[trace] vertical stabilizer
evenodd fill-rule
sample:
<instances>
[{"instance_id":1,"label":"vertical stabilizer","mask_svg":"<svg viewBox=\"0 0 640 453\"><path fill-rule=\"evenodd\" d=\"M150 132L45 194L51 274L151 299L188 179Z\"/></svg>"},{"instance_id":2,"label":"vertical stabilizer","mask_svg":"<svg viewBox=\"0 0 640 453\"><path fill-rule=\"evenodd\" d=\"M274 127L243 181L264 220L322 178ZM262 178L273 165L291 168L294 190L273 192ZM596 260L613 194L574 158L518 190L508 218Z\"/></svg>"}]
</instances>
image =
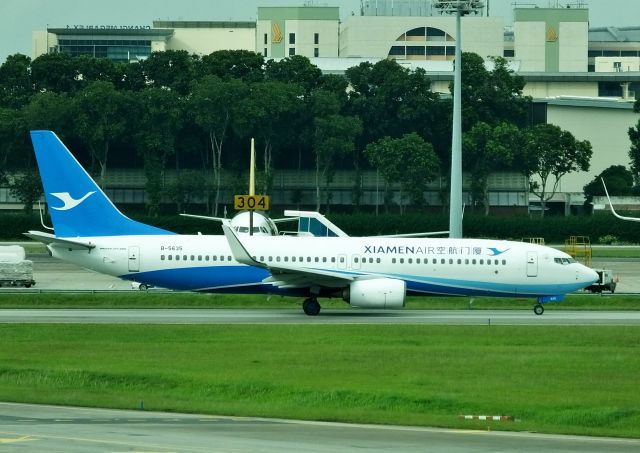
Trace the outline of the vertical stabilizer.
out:
<instances>
[{"instance_id":1,"label":"vertical stabilizer","mask_svg":"<svg viewBox=\"0 0 640 453\"><path fill-rule=\"evenodd\" d=\"M55 134L50 131L31 131L31 136L45 193L56 236L61 237L75 237L172 234L173 233L132 220L122 214L114 205Z\"/></svg>"}]
</instances>

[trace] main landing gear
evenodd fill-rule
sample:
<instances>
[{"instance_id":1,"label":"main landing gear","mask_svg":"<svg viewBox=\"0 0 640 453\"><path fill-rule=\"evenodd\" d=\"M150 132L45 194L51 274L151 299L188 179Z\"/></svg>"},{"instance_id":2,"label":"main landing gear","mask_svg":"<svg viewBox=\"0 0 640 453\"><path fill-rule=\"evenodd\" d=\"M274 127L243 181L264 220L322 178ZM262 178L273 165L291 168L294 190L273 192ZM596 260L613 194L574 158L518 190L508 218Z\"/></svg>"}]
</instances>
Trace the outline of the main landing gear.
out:
<instances>
[{"instance_id":1,"label":"main landing gear","mask_svg":"<svg viewBox=\"0 0 640 453\"><path fill-rule=\"evenodd\" d=\"M314 316L318 315L321 309L321 307L316 298L312 297L305 299L303 303L303 310L306 315L310 316Z\"/></svg>"},{"instance_id":2,"label":"main landing gear","mask_svg":"<svg viewBox=\"0 0 640 453\"><path fill-rule=\"evenodd\" d=\"M535 305L533 310L536 315L541 315L544 313L544 309L543 305L539 303L540 304Z\"/></svg>"}]
</instances>

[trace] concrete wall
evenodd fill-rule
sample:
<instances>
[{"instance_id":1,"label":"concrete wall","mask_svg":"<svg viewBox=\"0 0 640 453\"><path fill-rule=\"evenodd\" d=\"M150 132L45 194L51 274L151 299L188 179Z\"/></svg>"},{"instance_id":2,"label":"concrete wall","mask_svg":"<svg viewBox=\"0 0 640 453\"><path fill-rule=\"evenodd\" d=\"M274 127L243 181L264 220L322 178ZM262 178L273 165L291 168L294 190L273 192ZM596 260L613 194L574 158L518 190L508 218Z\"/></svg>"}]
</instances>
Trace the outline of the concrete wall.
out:
<instances>
[{"instance_id":1,"label":"concrete wall","mask_svg":"<svg viewBox=\"0 0 640 453\"><path fill-rule=\"evenodd\" d=\"M623 165L628 166L630 161L628 151L631 145L627 132L630 127L635 127L640 118L640 114L633 112L631 102L602 101L600 107L561 105L548 104L547 119L548 123L556 125L570 132L579 140L587 140L592 144L593 154L589 171L569 174L562 179L560 191L565 192L582 192L584 186L605 169L612 165ZM592 101L596 103L601 101Z\"/></svg>"},{"instance_id":2,"label":"concrete wall","mask_svg":"<svg viewBox=\"0 0 640 453\"><path fill-rule=\"evenodd\" d=\"M191 53L203 55L207 55L215 51L230 49L255 51L256 33L255 28L235 28L217 27L215 28L173 28L174 32L173 36L169 39L166 46L166 50L185 50Z\"/></svg>"},{"instance_id":3,"label":"concrete wall","mask_svg":"<svg viewBox=\"0 0 640 453\"><path fill-rule=\"evenodd\" d=\"M442 30L456 40L455 18L441 16L429 17L349 16L342 23L340 31L340 57L371 57L386 58L392 46L403 45L405 41L398 41L399 37L409 30L419 27L432 27ZM504 22L501 17L464 17L461 22L463 46L463 52L474 52L485 58L489 56L503 56L504 38L503 32ZM452 40L446 45L455 45Z\"/></svg>"}]
</instances>

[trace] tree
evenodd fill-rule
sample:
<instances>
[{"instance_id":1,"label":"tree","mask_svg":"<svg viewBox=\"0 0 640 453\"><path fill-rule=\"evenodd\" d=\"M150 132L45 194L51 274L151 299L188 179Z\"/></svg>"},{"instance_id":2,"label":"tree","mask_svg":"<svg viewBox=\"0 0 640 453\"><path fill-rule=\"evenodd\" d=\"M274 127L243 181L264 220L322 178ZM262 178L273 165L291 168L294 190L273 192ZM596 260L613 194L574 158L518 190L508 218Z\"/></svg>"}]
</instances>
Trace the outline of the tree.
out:
<instances>
[{"instance_id":1,"label":"tree","mask_svg":"<svg viewBox=\"0 0 640 453\"><path fill-rule=\"evenodd\" d=\"M264 58L261 54L246 50L220 50L207 55L203 56L198 66L198 70L200 78L208 75L213 75L225 80L230 78L239 79L249 83L258 82L264 80Z\"/></svg>"},{"instance_id":2,"label":"tree","mask_svg":"<svg viewBox=\"0 0 640 453\"><path fill-rule=\"evenodd\" d=\"M631 146L628 153L631 161L631 170L636 184L640 184L640 119L636 125L636 126L628 129L628 135L631 142ZM636 107L640 106L640 101L636 101L635 105Z\"/></svg>"},{"instance_id":3,"label":"tree","mask_svg":"<svg viewBox=\"0 0 640 453\"><path fill-rule=\"evenodd\" d=\"M31 75L35 92L42 91L66 92L71 93L77 90L78 83L76 79L77 74L75 65L73 60L69 55L62 53L53 53L51 54L43 54L32 61L31 66Z\"/></svg>"},{"instance_id":4,"label":"tree","mask_svg":"<svg viewBox=\"0 0 640 453\"><path fill-rule=\"evenodd\" d=\"M126 95L116 90L112 82L96 81L91 83L74 95L73 109L75 117L75 133L91 152L92 158L96 160L100 167L100 185L104 190L105 186L108 160L111 143L122 137L126 130L129 118L128 114L131 110L128 104Z\"/></svg>"},{"instance_id":5,"label":"tree","mask_svg":"<svg viewBox=\"0 0 640 453\"><path fill-rule=\"evenodd\" d=\"M353 152L355 139L362 132L362 123L358 117L350 116L344 116L337 113L333 113L328 115L315 118L314 122L315 126L314 143L316 179L316 210L320 211L320 178L324 179L325 187L325 200L327 204L326 210L329 211L329 185L333 179L336 161L339 157L348 155Z\"/></svg>"},{"instance_id":6,"label":"tree","mask_svg":"<svg viewBox=\"0 0 640 453\"><path fill-rule=\"evenodd\" d=\"M530 178L535 175L539 178L540 182L535 181L531 183L531 190L541 200L541 216L544 216L547 202L555 195L561 178L566 174L577 171L588 171L592 154L591 144L587 141L578 141L571 133L551 124L539 124L527 130L523 148L533 166L523 171ZM553 175L553 183L549 180Z\"/></svg>"},{"instance_id":7,"label":"tree","mask_svg":"<svg viewBox=\"0 0 640 453\"><path fill-rule=\"evenodd\" d=\"M40 92L33 96L30 102L22 108L22 117L26 131L33 130L51 130L56 132L61 139L64 139L71 126L72 118L72 100L66 93L44 92Z\"/></svg>"},{"instance_id":8,"label":"tree","mask_svg":"<svg viewBox=\"0 0 640 453\"><path fill-rule=\"evenodd\" d=\"M235 128L239 136L247 138L254 137L263 143L263 162L264 174L263 193L268 193L272 184L272 166L274 150L278 149L278 142L288 140L287 135L291 134L290 126L298 115L303 104L303 92L301 87L297 84L274 81L266 81L250 85L250 93L244 100L238 104L238 120Z\"/></svg>"},{"instance_id":9,"label":"tree","mask_svg":"<svg viewBox=\"0 0 640 453\"><path fill-rule=\"evenodd\" d=\"M30 98L34 92L31 79L31 59L25 55L19 54L15 54L7 57L5 61L0 67L0 107L19 108L28 103Z\"/></svg>"},{"instance_id":10,"label":"tree","mask_svg":"<svg viewBox=\"0 0 640 453\"><path fill-rule=\"evenodd\" d=\"M307 57L300 55L293 55L277 61L272 59L267 61L265 67L265 76L266 80L278 81L285 83L295 83L301 86L307 95L319 85L322 74L321 70L316 66L311 63Z\"/></svg>"},{"instance_id":11,"label":"tree","mask_svg":"<svg viewBox=\"0 0 640 453\"><path fill-rule=\"evenodd\" d=\"M633 174L624 165L613 165L604 170L590 182L584 186L584 193L586 197L585 203L591 203L594 196L600 196L605 195L604 187L601 180L605 181L609 194L615 196L626 196L633 195L634 191L633 184Z\"/></svg>"},{"instance_id":12,"label":"tree","mask_svg":"<svg viewBox=\"0 0 640 453\"><path fill-rule=\"evenodd\" d=\"M84 87L90 82L99 80L113 82L115 83L117 71L116 66L113 61L106 58L97 58L86 55L81 55L73 59L76 70L76 78L80 87Z\"/></svg>"},{"instance_id":13,"label":"tree","mask_svg":"<svg viewBox=\"0 0 640 453\"><path fill-rule=\"evenodd\" d=\"M427 143L416 133L409 133L398 139L393 139L388 136L366 146L364 151L365 155L374 167L378 169L385 182L385 192L392 183L398 183L401 189L400 196L400 212L403 213L403 192L408 193L413 204L419 206L424 205L424 193L428 183L437 176L439 168L439 161L431 145Z\"/></svg>"},{"instance_id":14,"label":"tree","mask_svg":"<svg viewBox=\"0 0 640 453\"><path fill-rule=\"evenodd\" d=\"M217 217L219 204L221 180L223 147L229 131L235 124L239 113L238 106L246 100L249 94L249 89L245 83L237 79L222 80L215 76L205 76L202 80L195 84L190 102L190 107L195 121L208 136L212 159L212 165L215 193L213 208L213 215Z\"/></svg>"},{"instance_id":15,"label":"tree","mask_svg":"<svg viewBox=\"0 0 640 453\"><path fill-rule=\"evenodd\" d=\"M158 88L165 88L177 91L182 95L186 95L190 92L190 88L195 75L195 65L198 60L198 56L190 55L186 50L167 50L162 52L152 52L148 58L140 63L146 75L147 83Z\"/></svg>"},{"instance_id":16,"label":"tree","mask_svg":"<svg viewBox=\"0 0 640 453\"><path fill-rule=\"evenodd\" d=\"M13 180L10 184L10 192L23 203L24 207L23 208L25 214L30 215L33 211L33 206L36 201L38 201L43 192L42 188L40 175L35 171L30 169L25 172L14 176Z\"/></svg>"},{"instance_id":17,"label":"tree","mask_svg":"<svg viewBox=\"0 0 640 453\"><path fill-rule=\"evenodd\" d=\"M463 152L464 158L463 162L471 177L472 198L474 206L483 207L485 216L489 214L490 206L489 202L488 179L492 172L510 169L513 165L516 150L522 147L522 135L517 126L507 123L500 123L496 126L492 126L484 122L477 122L470 131L465 133L463 137Z\"/></svg>"},{"instance_id":18,"label":"tree","mask_svg":"<svg viewBox=\"0 0 640 453\"><path fill-rule=\"evenodd\" d=\"M138 125L135 136L139 154L143 157L146 180L147 204L150 216L158 214L163 191L163 177L168 156L174 153L176 137L181 126L182 112L182 101L176 92L158 88L148 88L137 93L136 97L139 108Z\"/></svg>"},{"instance_id":19,"label":"tree","mask_svg":"<svg viewBox=\"0 0 640 453\"><path fill-rule=\"evenodd\" d=\"M490 124L505 122L513 123L521 127L525 126L530 98L523 95L522 91L526 83L523 78L509 69L507 60L501 57L491 58L490 62L493 66L493 70L487 70L484 60L478 54L463 52L462 57L462 114L464 131L469 131L478 120ZM454 89L453 82L449 85L452 94Z\"/></svg>"}]
</instances>

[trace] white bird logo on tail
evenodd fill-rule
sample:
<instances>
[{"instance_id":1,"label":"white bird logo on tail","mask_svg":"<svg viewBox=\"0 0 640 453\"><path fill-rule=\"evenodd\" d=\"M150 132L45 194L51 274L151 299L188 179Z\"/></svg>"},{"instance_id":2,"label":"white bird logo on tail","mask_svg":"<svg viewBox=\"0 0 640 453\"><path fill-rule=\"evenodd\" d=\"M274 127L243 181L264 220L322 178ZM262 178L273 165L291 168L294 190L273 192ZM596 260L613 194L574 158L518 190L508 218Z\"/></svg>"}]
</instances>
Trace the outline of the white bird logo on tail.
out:
<instances>
[{"instance_id":1,"label":"white bird logo on tail","mask_svg":"<svg viewBox=\"0 0 640 453\"><path fill-rule=\"evenodd\" d=\"M51 209L63 211L70 210L77 206L90 196L96 192L91 190L82 197L78 199L74 199L68 192L56 193L51 193L49 194L61 200L65 204L61 207L51 207Z\"/></svg>"}]
</instances>

